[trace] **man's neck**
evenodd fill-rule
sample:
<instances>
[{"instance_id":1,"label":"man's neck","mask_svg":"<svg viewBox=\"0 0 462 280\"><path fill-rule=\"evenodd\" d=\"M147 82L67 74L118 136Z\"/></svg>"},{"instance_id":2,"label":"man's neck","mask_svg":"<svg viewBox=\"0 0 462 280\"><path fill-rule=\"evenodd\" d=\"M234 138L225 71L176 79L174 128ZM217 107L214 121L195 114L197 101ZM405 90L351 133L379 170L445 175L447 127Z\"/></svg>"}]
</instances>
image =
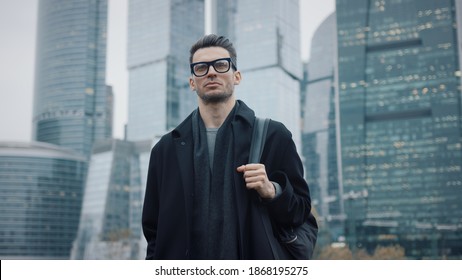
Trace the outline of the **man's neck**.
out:
<instances>
[{"instance_id":1,"label":"man's neck","mask_svg":"<svg viewBox=\"0 0 462 280\"><path fill-rule=\"evenodd\" d=\"M199 110L203 121L206 128L219 128L224 122L227 117L234 107L236 100L233 98L231 98L225 102L221 103L205 104L199 101Z\"/></svg>"}]
</instances>

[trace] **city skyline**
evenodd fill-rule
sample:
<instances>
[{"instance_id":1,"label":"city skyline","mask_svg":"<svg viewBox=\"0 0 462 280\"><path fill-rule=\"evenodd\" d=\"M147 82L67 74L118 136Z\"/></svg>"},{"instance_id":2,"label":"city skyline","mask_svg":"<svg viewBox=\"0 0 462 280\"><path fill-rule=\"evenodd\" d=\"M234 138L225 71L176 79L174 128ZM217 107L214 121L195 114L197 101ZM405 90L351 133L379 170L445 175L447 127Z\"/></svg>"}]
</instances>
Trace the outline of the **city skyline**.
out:
<instances>
[{"instance_id":1,"label":"city skyline","mask_svg":"<svg viewBox=\"0 0 462 280\"><path fill-rule=\"evenodd\" d=\"M32 120L35 59L37 6L38 1L14 1L0 2L0 35L7 40L0 47L0 59L5 62L0 65L0 97L2 101L0 105L0 141L32 141ZM114 97L114 122L113 137L123 139L124 126L127 122L128 96L128 72L126 68L126 54L127 0L109 2L108 45L107 70L106 83L113 87ZM309 46L312 35L324 19L335 10L335 1L331 0L320 3L310 0L300 0L302 15L301 19L302 45L301 52L303 60L307 60L309 55Z\"/></svg>"},{"instance_id":2,"label":"city skyline","mask_svg":"<svg viewBox=\"0 0 462 280\"><path fill-rule=\"evenodd\" d=\"M305 173L320 230L317 258L321 258L331 242L347 244L354 258L362 258L362 253L373 254L382 246L398 246L402 253L389 255L395 258L461 258L460 242L461 154L461 104L460 85L462 0L446 0L436 4L429 0L388 0L373 2L336 0L338 11L332 11L316 26L308 48L300 41L306 34L298 12L308 0L294 0L286 2L255 0L239 11L245 0L231 0L237 7L215 8L229 12L220 25L233 27L229 30L241 62L237 64L246 82L236 88L236 97L250 105L258 115L281 121L291 132L298 149L304 152ZM93 147L85 190L88 212L117 204L119 212L109 211L106 219L96 223L106 227L104 240L92 240L98 249L102 243L125 236L128 228L138 233L139 223L127 226L127 218L139 221L139 207L142 203L150 149L158 137L177 125L196 106L195 95L186 84L190 71L187 59L190 42L213 29L213 18L204 15L218 14L209 3L214 0L178 1L123 0L108 9L108 32L101 32L104 41L108 37L108 60L94 69L113 69L105 75L100 71L98 86L114 92L114 138ZM45 141L65 147L69 144L47 135L65 136L67 141L79 131L63 121L83 114L72 105L85 105L85 128L93 126L94 109L104 107L92 101L98 87L82 78L92 75L94 70L67 71L66 63L80 53L73 53L74 48L84 51L96 49L79 30L62 31L72 16L59 17L60 10L78 1L45 6L37 0L41 8L33 16L40 18L33 44L17 44L36 51L36 58L20 60L14 50L15 42L22 37L16 31L25 27L0 12L0 36L7 39L0 58L4 62L0 68L0 115L0 143L7 147L44 144L30 141ZM75 258L83 258L84 246L90 236L103 236L97 229L90 234L91 227L82 227ZM13 190L11 164L15 159L5 157L2 163L3 189ZM46 137L34 137L32 115L43 130ZM108 248L126 255L126 242L122 241ZM85 141L85 155L91 147L85 136L94 134L94 129L74 138ZM105 212L99 211L92 219L82 214L81 225L88 225L94 217L98 221ZM31 88L30 98L15 93L22 86ZM95 191L110 197L119 197L122 202L93 197ZM31 66L31 83L18 67ZM95 54L71 61L92 63ZM82 19L93 13L71 8L73 14L81 11ZM44 10L50 19L59 18L59 23L44 19ZM84 91L86 104L77 100ZM68 193L50 193L59 199ZM113 98L109 98L99 104L113 103ZM18 132L30 137L17 139ZM99 111L94 117L112 113ZM140 236L131 236L138 245ZM20 174L17 181L30 177ZM6 29L6 23L17 28ZM3 196L3 201L9 202L8 196ZM85 89L73 90L78 85ZM100 203L95 209L94 200ZM74 41L83 42L79 47ZM41 98L37 101L34 92Z\"/></svg>"}]
</instances>

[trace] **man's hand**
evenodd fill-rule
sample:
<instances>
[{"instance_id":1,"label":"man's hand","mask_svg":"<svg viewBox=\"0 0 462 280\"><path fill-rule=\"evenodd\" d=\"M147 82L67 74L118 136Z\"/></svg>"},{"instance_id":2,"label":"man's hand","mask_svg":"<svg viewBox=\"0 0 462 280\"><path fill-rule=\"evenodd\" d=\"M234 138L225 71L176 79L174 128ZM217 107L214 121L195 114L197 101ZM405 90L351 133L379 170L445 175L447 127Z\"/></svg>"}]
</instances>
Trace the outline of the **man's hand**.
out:
<instances>
[{"instance_id":1,"label":"man's hand","mask_svg":"<svg viewBox=\"0 0 462 280\"><path fill-rule=\"evenodd\" d=\"M269 180L267 176L265 166L262 164L248 164L237 167L237 171L242 172L246 183L246 187L249 189L253 189L257 191L261 198L266 199L270 199L274 198L276 193L273 184Z\"/></svg>"}]
</instances>

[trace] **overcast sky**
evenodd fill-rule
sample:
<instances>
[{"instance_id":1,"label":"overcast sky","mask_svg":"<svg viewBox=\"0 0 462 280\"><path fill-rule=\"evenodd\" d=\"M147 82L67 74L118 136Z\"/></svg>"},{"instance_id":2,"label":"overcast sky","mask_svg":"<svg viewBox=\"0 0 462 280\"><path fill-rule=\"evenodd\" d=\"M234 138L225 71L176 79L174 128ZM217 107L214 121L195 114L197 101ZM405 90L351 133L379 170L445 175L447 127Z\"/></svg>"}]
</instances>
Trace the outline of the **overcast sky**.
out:
<instances>
[{"instance_id":1,"label":"overcast sky","mask_svg":"<svg viewBox=\"0 0 462 280\"><path fill-rule=\"evenodd\" d=\"M38 0L0 0L0 36L1 40L0 49L0 141L31 141L35 53L35 48L37 13ZM126 60L127 0L109 0L108 52L107 65L107 84L112 85L115 99L114 116L114 137L123 139L123 128L127 118L127 81ZM300 0L302 41L302 58L308 61L310 44L313 34L322 21L335 10L335 0Z\"/></svg>"}]
</instances>

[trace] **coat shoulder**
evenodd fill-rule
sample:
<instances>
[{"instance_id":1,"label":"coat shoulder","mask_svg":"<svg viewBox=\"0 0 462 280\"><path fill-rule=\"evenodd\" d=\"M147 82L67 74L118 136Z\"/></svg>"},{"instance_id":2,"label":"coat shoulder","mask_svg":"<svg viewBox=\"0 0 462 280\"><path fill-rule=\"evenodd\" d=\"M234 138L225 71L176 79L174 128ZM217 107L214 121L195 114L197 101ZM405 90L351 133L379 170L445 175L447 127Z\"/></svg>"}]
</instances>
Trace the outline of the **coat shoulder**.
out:
<instances>
[{"instance_id":1,"label":"coat shoulder","mask_svg":"<svg viewBox=\"0 0 462 280\"><path fill-rule=\"evenodd\" d=\"M173 145L173 142L175 139L184 138L188 137L192 132L191 123L191 115L188 117L181 123L175 128L171 131L163 135L153 148L153 150L158 149L164 149Z\"/></svg>"},{"instance_id":2,"label":"coat shoulder","mask_svg":"<svg viewBox=\"0 0 462 280\"><path fill-rule=\"evenodd\" d=\"M271 119L269 124L268 127L268 135L273 135L277 137L286 138L292 138L292 134L282 122L276 121Z\"/></svg>"}]
</instances>

